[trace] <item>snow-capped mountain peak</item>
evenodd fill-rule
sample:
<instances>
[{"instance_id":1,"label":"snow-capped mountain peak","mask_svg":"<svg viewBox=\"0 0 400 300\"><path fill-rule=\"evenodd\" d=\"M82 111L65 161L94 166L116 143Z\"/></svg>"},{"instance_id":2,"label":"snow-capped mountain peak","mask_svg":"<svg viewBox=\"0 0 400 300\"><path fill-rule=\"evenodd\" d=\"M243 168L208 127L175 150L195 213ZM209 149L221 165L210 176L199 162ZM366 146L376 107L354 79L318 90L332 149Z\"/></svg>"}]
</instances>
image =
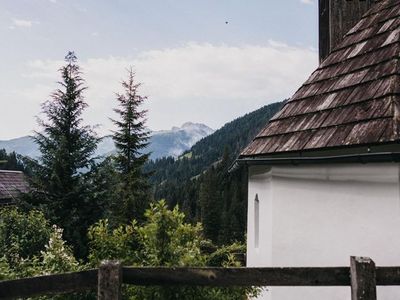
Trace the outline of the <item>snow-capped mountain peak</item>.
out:
<instances>
[{"instance_id":1,"label":"snow-capped mountain peak","mask_svg":"<svg viewBox=\"0 0 400 300\"><path fill-rule=\"evenodd\" d=\"M186 122L180 127L172 127L171 130L165 130L152 132L151 144L149 148L153 153L152 157L154 158L166 156L172 156L177 157L192 146L198 141L214 132L213 129L203 124L199 123Z\"/></svg>"}]
</instances>

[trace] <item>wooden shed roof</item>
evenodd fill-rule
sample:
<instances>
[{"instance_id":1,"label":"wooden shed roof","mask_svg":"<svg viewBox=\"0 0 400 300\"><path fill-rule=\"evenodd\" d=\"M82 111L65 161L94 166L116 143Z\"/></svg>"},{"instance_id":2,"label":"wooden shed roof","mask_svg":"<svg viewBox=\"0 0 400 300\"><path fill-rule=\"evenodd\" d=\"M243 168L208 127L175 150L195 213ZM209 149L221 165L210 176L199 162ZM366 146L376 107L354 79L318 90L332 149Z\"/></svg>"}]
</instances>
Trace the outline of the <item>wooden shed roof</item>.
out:
<instances>
[{"instance_id":1,"label":"wooden shed roof","mask_svg":"<svg viewBox=\"0 0 400 300\"><path fill-rule=\"evenodd\" d=\"M400 0L385 0L377 2L345 36L343 40L312 74L309 78L241 154L241 158L260 156L267 156L278 153L299 152L374 144L391 143L400 141L400 67L399 63L400 45Z\"/></svg>"},{"instance_id":2,"label":"wooden shed roof","mask_svg":"<svg viewBox=\"0 0 400 300\"><path fill-rule=\"evenodd\" d=\"M28 184L23 173L19 171L12 171L0 170L0 204L2 199L13 199L17 197L21 192L28 192Z\"/></svg>"}]
</instances>

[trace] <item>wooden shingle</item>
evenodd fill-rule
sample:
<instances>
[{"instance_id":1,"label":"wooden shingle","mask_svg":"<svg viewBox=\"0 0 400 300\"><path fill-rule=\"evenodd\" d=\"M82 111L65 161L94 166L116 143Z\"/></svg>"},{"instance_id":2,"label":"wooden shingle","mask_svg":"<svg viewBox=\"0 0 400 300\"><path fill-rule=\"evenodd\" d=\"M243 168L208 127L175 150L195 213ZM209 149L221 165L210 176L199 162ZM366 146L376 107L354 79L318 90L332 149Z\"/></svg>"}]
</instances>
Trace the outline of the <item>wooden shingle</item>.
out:
<instances>
[{"instance_id":1,"label":"wooden shingle","mask_svg":"<svg viewBox=\"0 0 400 300\"><path fill-rule=\"evenodd\" d=\"M0 170L0 205L5 199L12 200L17 198L20 193L26 193L29 189L28 184L23 173L19 171L12 171Z\"/></svg>"},{"instance_id":2,"label":"wooden shingle","mask_svg":"<svg viewBox=\"0 0 400 300\"><path fill-rule=\"evenodd\" d=\"M329 148L345 148L363 145L399 142L400 119L398 116L400 112L400 5L400 0L383 0L377 2L345 36L343 40L321 64L283 107L260 132L240 156L242 158L258 156L267 156L271 154L291 152L323 150Z\"/></svg>"}]
</instances>

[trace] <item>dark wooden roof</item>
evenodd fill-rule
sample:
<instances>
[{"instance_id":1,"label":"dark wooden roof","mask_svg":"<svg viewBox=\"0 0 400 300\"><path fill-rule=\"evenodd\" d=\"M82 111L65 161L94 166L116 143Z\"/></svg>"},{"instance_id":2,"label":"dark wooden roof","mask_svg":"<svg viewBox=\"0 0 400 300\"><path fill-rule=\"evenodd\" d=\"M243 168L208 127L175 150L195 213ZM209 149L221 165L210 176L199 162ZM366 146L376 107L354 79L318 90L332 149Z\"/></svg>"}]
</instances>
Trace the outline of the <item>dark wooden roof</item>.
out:
<instances>
[{"instance_id":1,"label":"dark wooden roof","mask_svg":"<svg viewBox=\"0 0 400 300\"><path fill-rule=\"evenodd\" d=\"M28 192L28 184L23 173L19 171L10 171L0 170L0 200L7 199L13 199L17 197L21 192Z\"/></svg>"},{"instance_id":2,"label":"dark wooden roof","mask_svg":"<svg viewBox=\"0 0 400 300\"><path fill-rule=\"evenodd\" d=\"M400 41L400 0L378 1L346 35L343 40L312 74L309 78L241 154L242 158L292 152L301 152L328 149L345 148L354 146L398 142L400 138L399 130L400 120L400 71L399 67Z\"/></svg>"}]
</instances>

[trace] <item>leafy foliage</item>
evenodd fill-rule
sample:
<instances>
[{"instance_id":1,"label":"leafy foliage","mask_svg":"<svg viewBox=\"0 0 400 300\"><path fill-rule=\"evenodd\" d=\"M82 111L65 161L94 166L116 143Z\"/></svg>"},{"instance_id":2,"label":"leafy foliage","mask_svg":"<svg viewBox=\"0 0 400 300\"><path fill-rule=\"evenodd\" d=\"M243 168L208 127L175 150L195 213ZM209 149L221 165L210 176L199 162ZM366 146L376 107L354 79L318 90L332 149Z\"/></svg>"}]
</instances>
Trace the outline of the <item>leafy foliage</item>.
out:
<instances>
[{"instance_id":1,"label":"leafy foliage","mask_svg":"<svg viewBox=\"0 0 400 300\"><path fill-rule=\"evenodd\" d=\"M90 227L88 233L90 250L89 255L89 261L92 266L98 266L102 260L109 260L116 259L120 260L123 264L130 265L137 261L135 250L137 244L135 236L136 232L135 225L136 227L136 222L134 220L131 224L121 225L113 229L110 225L108 219L98 221L95 225Z\"/></svg>"},{"instance_id":2,"label":"leafy foliage","mask_svg":"<svg viewBox=\"0 0 400 300\"><path fill-rule=\"evenodd\" d=\"M63 230L54 225L53 230L50 236L48 243L45 247L45 251L41 251L42 267L42 271L44 274L48 274L63 273L67 272L76 271L80 269L78 261L74 257L71 249L65 242L62 238L62 234Z\"/></svg>"},{"instance_id":3,"label":"leafy foliage","mask_svg":"<svg viewBox=\"0 0 400 300\"><path fill-rule=\"evenodd\" d=\"M26 213L21 211L16 208L3 208L0 212L0 251L2 254L0 261L0 265L6 266L15 272L21 277L33 274L52 274L72 271L80 269L78 262L74 257L70 247L66 245L62 237L62 230L55 225L51 226L41 211L32 210ZM28 271L29 267L33 270Z\"/></svg>"},{"instance_id":4,"label":"leafy foliage","mask_svg":"<svg viewBox=\"0 0 400 300\"><path fill-rule=\"evenodd\" d=\"M173 210L169 210L165 201L162 200L154 204L146 211L144 225L138 225L136 221L112 230L104 219L91 228L89 232L91 249L90 255L93 265L104 259L119 259L128 265L141 266L167 266L171 267L188 266L206 266L211 263L215 266L239 266L238 262L230 251L233 249L237 250L241 246L235 245L218 250L215 254L207 254L202 251L202 245L210 243L203 236L201 224L192 225L184 222L185 216L176 206ZM241 288L224 288L174 287L124 287L125 298L134 299L152 300L163 299L246 299L247 294L256 295L259 290L252 288L247 289Z\"/></svg>"},{"instance_id":5,"label":"leafy foliage","mask_svg":"<svg viewBox=\"0 0 400 300\"><path fill-rule=\"evenodd\" d=\"M89 257L92 264L97 265L101 260L110 259L116 259L120 260L126 264L142 266L185 266L189 263L193 264L193 259L199 259L198 264L204 265L204 259L200 251L200 247L202 240L202 228L200 224L193 225L184 223L184 214L176 207L172 210L168 210L166 203L162 200L155 204L151 204L149 209L145 212L145 222L140 226L134 219L130 224L122 225L112 230L108 220L101 220L89 229L90 251Z\"/></svg>"},{"instance_id":6,"label":"leafy foliage","mask_svg":"<svg viewBox=\"0 0 400 300\"><path fill-rule=\"evenodd\" d=\"M144 266L193 266L205 264L205 259L200 250L201 243L203 239L202 234L202 226L199 224L192 225L184 222L185 215L176 207L172 210L168 210L167 206L165 201L162 200L157 203L151 205L150 209L146 211L146 221L144 225L137 228L139 248L143 250L138 255L140 264Z\"/></svg>"},{"instance_id":7,"label":"leafy foliage","mask_svg":"<svg viewBox=\"0 0 400 300\"><path fill-rule=\"evenodd\" d=\"M40 252L44 250L44 246L49 239L51 234L51 228L43 213L33 210L28 213L24 213L15 208L3 208L0 212L0 253L11 268L15 267L19 263L21 259L27 259L40 254Z\"/></svg>"},{"instance_id":8,"label":"leafy foliage","mask_svg":"<svg viewBox=\"0 0 400 300\"><path fill-rule=\"evenodd\" d=\"M241 266L234 254L244 250L243 245L235 244L220 248L210 254L202 250L206 244L210 247L210 242L204 238L201 224L192 225L184 222L185 215L176 207L172 210L168 209L165 200L154 204L146 211L145 222L140 226L135 220L128 224L112 229L106 220L101 220L91 227L88 232L90 244L89 265L82 264L75 258L70 248L62 238L62 230L56 226L50 227L48 221L44 219L43 214L37 211L26 213L21 212L16 209L7 209L0 212L1 219L20 224L13 229L18 238L9 241L18 241L23 240L24 247L11 247L7 253L12 260L7 259L7 255L0 257L0 279L11 279L24 277L62 273L82 270L89 267L97 267L100 261L106 259L120 259L125 265L142 266L167 266L171 267L180 266ZM142 287L124 286L125 299L195 299L246 299L246 295L256 295L260 289L250 288L213 288L191 287ZM61 295L50 299L93 299L94 295L90 293L84 294ZM36 237L41 235L44 227L47 234L41 240L31 239L21 224L25 225ZM29 254L23 257L21 249L37 248L35 254ZM1 238L5 238L3 232L7 232L3 224L0 228ZM44 296L39 299L49 299ZM7 223L9 227L13 223Z\"/></svg>"},{"instance_id":9,"label":"leafy foliage","mask_svg":"<svg viewBox=\"0 0 400 300\"><path fill-rule=\"evenodd\" d=\"M69 272L82 270L86 266L80 264L75 258L70 248L62 238L62 230L56 226L50 226L48 221L44 217L43 213L33 210L27 213L22 212L15 208L7 208L0 211L0 249L2 256L0 256L0 280L4 280ZM40 297L37 299L61 299L59 300L88 299L92 296L89 294L80 294L64 295L48 297Z\"/></svg>"}]
</instances>

